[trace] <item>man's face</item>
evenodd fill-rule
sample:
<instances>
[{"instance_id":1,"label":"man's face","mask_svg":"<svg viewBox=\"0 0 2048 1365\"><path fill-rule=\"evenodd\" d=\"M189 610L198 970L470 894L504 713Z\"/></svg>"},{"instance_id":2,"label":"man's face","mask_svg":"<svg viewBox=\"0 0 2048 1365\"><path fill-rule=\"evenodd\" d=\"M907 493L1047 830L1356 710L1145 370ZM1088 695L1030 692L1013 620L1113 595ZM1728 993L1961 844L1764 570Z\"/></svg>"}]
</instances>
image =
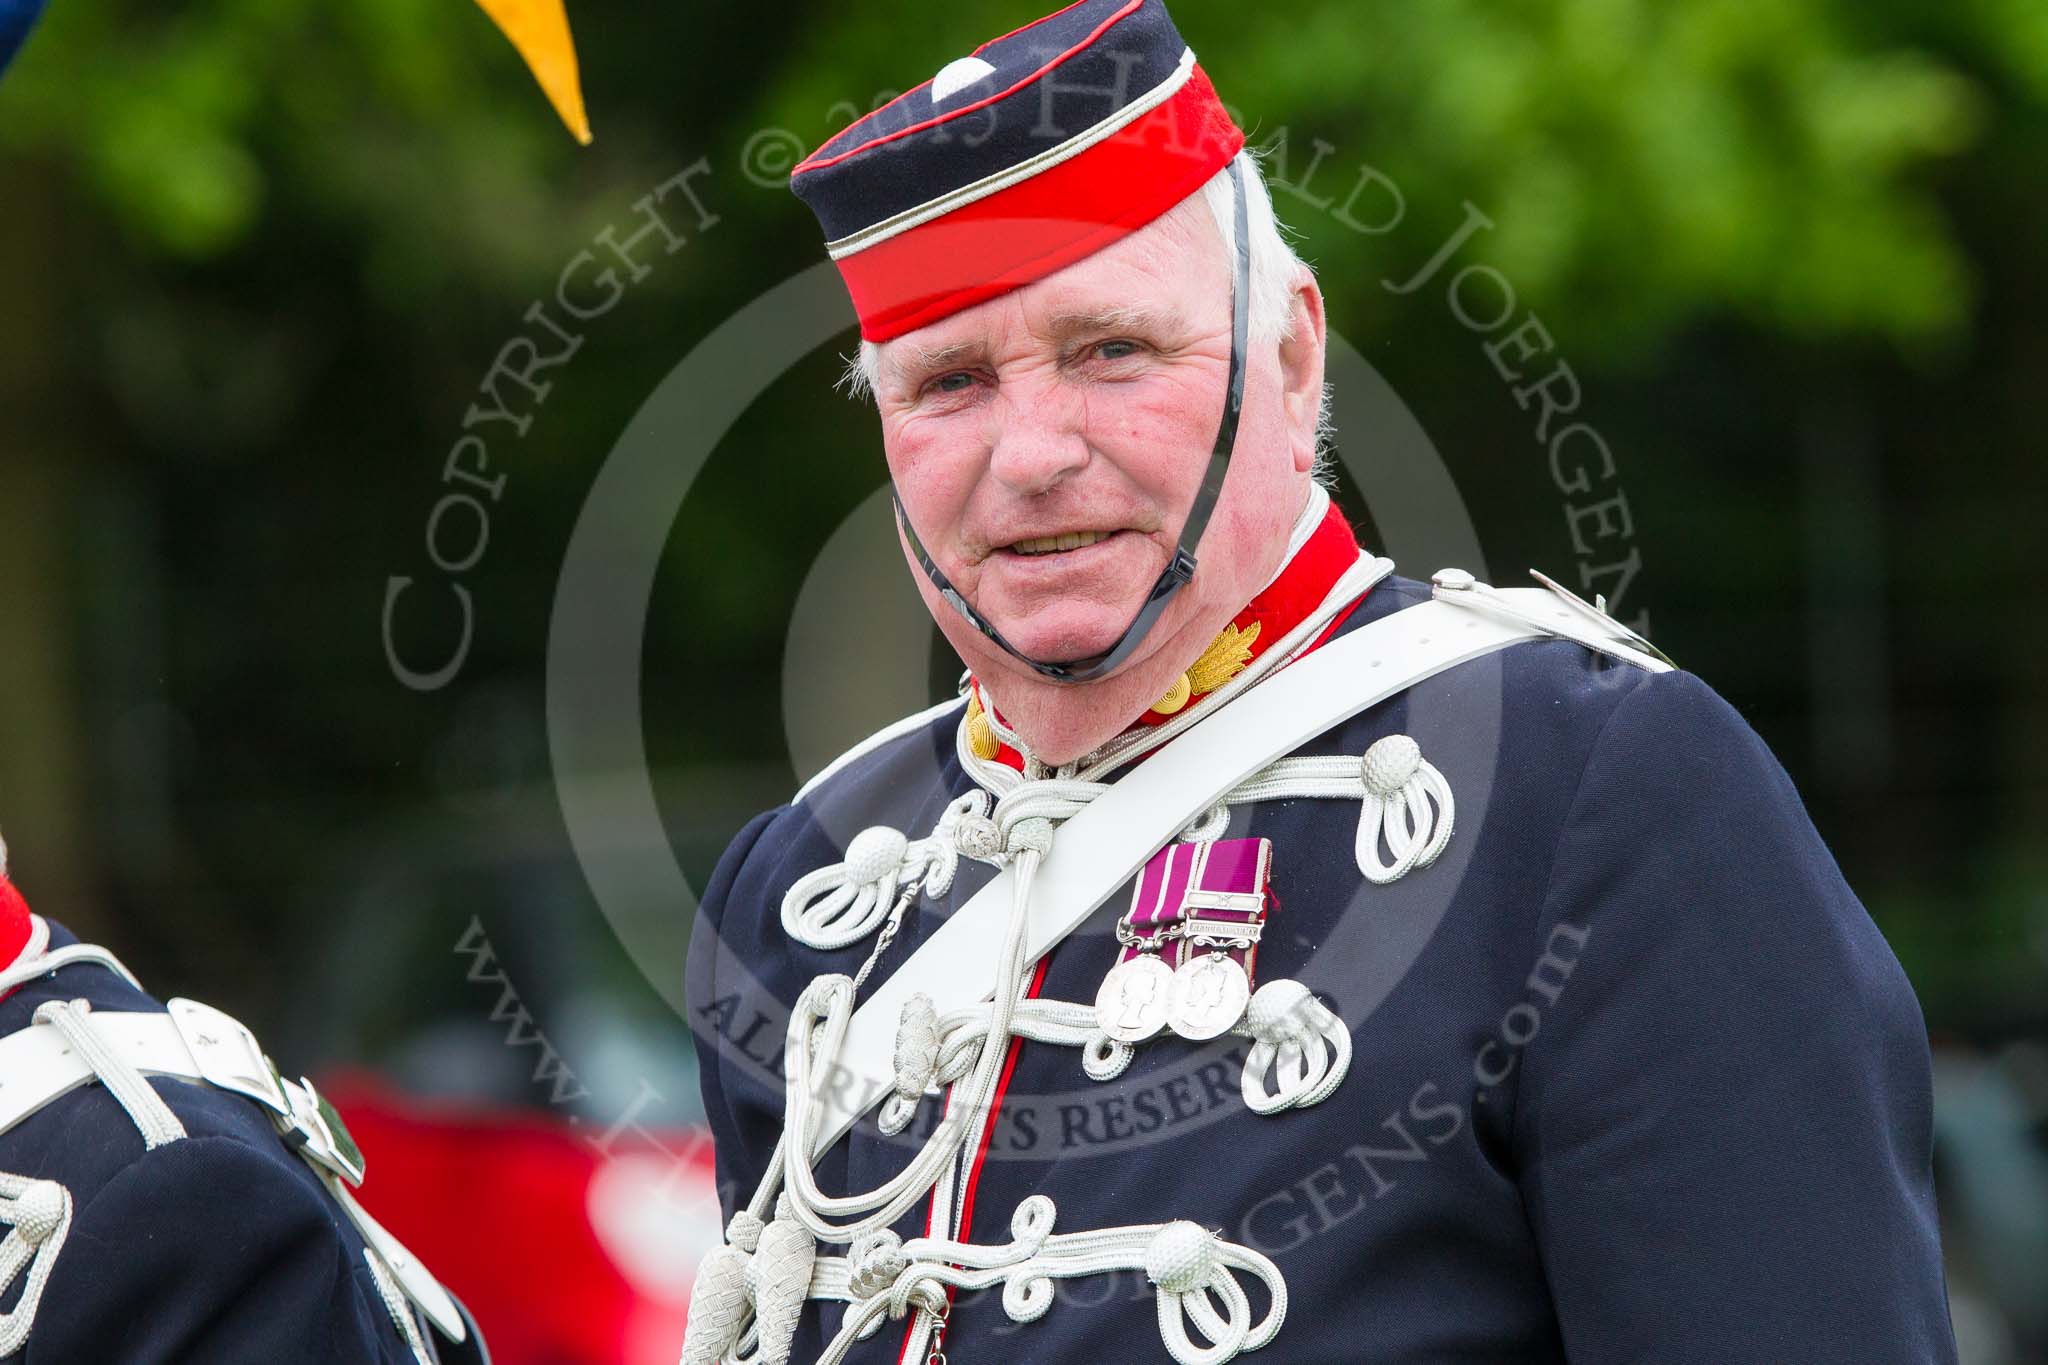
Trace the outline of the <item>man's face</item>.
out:
<instances>
[{"instance_id":1,"label":"man's face","mask_svg":"<svg viewBox=\"0 0 2048 1365\"><path fill-rule=\"evenodd\" d=\"M1230 354L1231 272L1221 235L1198 198L1105 249L1044 279L883 344L877 392L888 464L907 515L945 577L1020 651L1039 660L1070 662L1113 647L1170 559L1211 454L1222 410ZM1277 347L1253 345L1240 433L1226 487L1200 546L1198 574L1147 639L1138 658L1163 644L1207 606L1234 613L1273 571L1300 502L1313 435L1290 430ZM1019 668L942 605L920 571L914 575L942 629L978 673Z\"/></svg>"}]
</instances>

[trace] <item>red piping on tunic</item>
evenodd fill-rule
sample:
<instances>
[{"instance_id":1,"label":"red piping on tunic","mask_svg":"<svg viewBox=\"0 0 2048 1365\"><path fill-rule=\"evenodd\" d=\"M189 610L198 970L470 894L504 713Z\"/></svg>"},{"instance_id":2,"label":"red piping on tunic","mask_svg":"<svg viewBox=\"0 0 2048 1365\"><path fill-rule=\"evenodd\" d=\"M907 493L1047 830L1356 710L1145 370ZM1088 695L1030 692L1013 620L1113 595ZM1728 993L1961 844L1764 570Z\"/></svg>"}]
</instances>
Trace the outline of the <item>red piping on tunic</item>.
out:
<instances>
[{"instance_id":1,"label":"red piping on tunic","mask_svg":"<svg viewBox=\"0 0 2048 1365\"><path fill-rule=\"evenodd\" d=\"M960 1240L971 1240L972 1216L979 1175L986 1158L1000 1112L1002 1102L1016 1067L1023 1037L1012 1036L1004 1066L992 1098L990 1112L973 1162L969 1169L961 1200ZM1049 958L1040 959L1025 995L1027 999L1037 999L1049 966ZM936 1218L936 1191L927 1208L926 1236L931 1236ZM903 1342L899 1350L899 1365L904 1362L909 1348L914 1318L906 1326ZM947 1288L948 1303L952 1302L952 1290Z\"/></svg>"},{"instance_id":2,"label":"red piping on tunic","mask_svg":"<svg viewBox=\"0 0 2048 1365\"><path fill-rule=\"evenodd\" d=\"M1241 630L1255 621L1262 623L1260 637L1252 646L1253 658L1294 628L1327 596L1337 580L1357 559L1359 552L1354 532L1333 502L1315 531L1269 586L1232 619ZM972 1217L979 1178L999 1119L1001 1104L1014 1072L1023 1038L1013 1037L973 1164L969 1169L961 1200L960 1239L972 1240ZM1370 594L1363 593L1339 612L1309 646L1310 651L1324 644ZM1038 964L1026 997L1036 999L1050 964L1050 952ZM1021 756L1005 745L999 752L1000 761L1021 769ZM907 1325L899 1354L899 1365L904 1365L911 1340L911 1325ZM930 1237L936 1218L935 1200L928 1204L925 1234ZM1167 718L1148 711L1140 723L1157 723Z\"/></svg>"}]
</instances>

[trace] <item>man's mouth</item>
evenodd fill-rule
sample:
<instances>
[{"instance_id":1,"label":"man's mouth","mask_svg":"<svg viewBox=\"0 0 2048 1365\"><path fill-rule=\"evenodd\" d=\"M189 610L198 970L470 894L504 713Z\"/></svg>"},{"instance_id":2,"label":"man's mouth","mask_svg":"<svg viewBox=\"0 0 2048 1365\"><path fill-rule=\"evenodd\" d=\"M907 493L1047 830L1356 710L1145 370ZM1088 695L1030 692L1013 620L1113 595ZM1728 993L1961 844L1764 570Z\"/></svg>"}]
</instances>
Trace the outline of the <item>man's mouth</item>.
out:
<instances>
[{"instance_id":1,"label":"man's mouth","mask_svg":"<svg viewBox=\"0 0 2048 1365\"><path fill-rule=\"evenodd\" d=\"M1025 556L1040 556L1079 549L1107 539L1116 533L1112 531L1082 531L1039 537L1017 541L1005 547L1008 551Z\"/></svg>"}]
</instances>

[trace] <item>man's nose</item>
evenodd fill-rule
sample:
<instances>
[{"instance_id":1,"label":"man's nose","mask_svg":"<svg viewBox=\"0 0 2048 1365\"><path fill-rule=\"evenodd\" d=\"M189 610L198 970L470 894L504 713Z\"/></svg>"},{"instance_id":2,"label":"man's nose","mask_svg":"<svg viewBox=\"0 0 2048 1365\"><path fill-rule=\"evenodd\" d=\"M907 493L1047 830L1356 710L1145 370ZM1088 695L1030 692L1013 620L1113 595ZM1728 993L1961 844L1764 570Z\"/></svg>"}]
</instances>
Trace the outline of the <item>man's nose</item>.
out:
<instances>
[{"instance_id":1,"label":"man's nose","mask_svg":"<svg viewBox=\"0 0 2048 1365\"><path fill-rule=\"evenodd\" d=\"M1085 402L1070 386L1056 381L1019 390L1016 386L1004 391L990 409L991 473L1007 487L1024 496L1035 496L1050 491L1063 479L1086 464L1091 454L1085 435Z\"/></svg>"}]
</instances>

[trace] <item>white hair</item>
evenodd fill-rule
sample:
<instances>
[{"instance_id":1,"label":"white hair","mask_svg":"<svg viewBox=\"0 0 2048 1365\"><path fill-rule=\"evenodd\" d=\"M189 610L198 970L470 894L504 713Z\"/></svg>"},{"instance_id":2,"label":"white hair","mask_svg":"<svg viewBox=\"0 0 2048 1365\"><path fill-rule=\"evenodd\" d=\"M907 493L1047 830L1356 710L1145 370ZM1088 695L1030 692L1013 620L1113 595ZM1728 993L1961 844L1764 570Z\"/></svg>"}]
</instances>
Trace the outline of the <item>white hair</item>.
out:
<instances>
[{"instance_id":1,"label":"white hair","mask_svg":"<svg viewBox=\"0 0 2048 1365\"><path fill-rule=\"evenodd\" d=\"M1292 300L1296 271L1307 267L1283 235L1257 158L1248 148L1234 158L1244 180L1250 247L1250 299L1247 330L1252 341L1279 341L1291 338L1293 329ZM1223 240L1227 259L1235 248L1234 202L1228 165L1213 176L1196 192L1207 206ZM850 357L840 385L855 397L872 396L880 374L880 345L863 339L855 356Z\"/></svg>"},{"instance_id":2,"label":"white hair","mask_svg":"<svg viewBox=\"0 0 2048 1365\"><path fill-rule=\"evenodd\" d=\"M1249 150L1243 150L1233 159L1244 181L1250 252L1248 338L1254 341L1284 341L1293 337L1292 302L1296 272L1308 268L1284 236L1258 160ZM1235 209L1229 166L1206 181L1200 191L1221 234L1227 259L1235 251Z\"/></svg>"}]
</instances>

